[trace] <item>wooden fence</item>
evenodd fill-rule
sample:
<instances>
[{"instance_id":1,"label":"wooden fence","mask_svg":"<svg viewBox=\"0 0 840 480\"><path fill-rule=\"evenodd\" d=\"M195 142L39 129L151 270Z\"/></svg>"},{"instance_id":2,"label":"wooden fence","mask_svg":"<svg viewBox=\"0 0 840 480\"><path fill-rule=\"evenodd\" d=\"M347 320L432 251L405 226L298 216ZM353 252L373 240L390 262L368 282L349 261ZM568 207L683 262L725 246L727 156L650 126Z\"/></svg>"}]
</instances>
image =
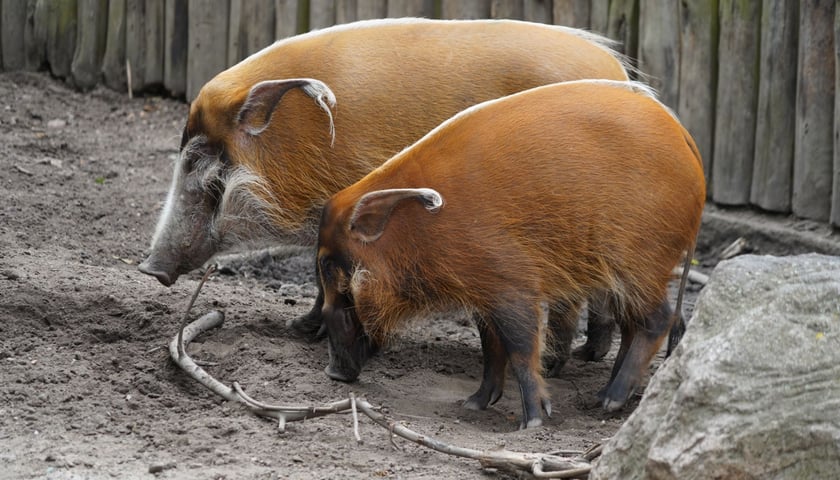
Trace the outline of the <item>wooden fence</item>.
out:
<instances>
[{"instance_id":1,"label":"wooden fence","mask_svg":"<svg viewBox=\"0 0 840 480\"><path fill-rule=\"evenodd\" d=\"M366 18L417 16L441 18L515 18L591 29L619 41L619 49L635 61L648 82L658 89L664 102L674 108L695 138L703 156L710 199L721 205L751 205L768 211L783 212L840 226L840 127L840 99L833 94L840 77L840 15L835 0L276 0L1 0L0 54L3 70L47 70L83 91L101 83L120 91L157 91L192 100L207 79L277 39L314 29Z\"/></svg>"}]
</instances>

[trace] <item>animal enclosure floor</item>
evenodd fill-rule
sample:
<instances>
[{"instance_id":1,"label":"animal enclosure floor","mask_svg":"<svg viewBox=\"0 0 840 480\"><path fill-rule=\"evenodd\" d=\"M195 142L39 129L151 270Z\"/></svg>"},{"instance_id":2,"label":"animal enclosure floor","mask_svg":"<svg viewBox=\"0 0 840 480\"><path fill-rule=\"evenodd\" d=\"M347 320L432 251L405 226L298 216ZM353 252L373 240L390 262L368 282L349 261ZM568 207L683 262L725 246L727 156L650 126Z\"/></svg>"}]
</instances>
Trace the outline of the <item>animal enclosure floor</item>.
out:
<instances>
[{"instance_id":1,"label":"animal enclosure floor","mask_svg":"<svg viewBox=\"0 0 840 480\"><path fill-rule=\"evenodd\" d=\"M188 106L161 98L129 98L101 88L82 95L43 74L0 73L0 334L0 478L80 479L85 478L259 478L487 478L475 461L446 456L400 439L393 448L386 430L361 417L362 444L355 443L350 415L335 415L291 425L281 434L275 425L216 397L172 365L165 347L177 330L184 310L197 283L197 274L184 276L170 289L138 271L166 193ZM560 378L548 379L554 415L540 428L517 432L520 403L515 381L509 380L502 401L483 413L464 410L459 404L479 386L482 359L476 330L464 319L442 317L416 324L366 366L358 382L348 385L331 381L323 372L327 362L326 343L302 340L284 327L287 320L306 313L315 299L310 259L305 256L283 260L289 276L279 279L240 268L237 275L219 275L209 281L194 307L194 316L219 307L228 315L224 327L199 338L190 351L197 358L219 362L208 370L226 384L238 380L253 397L272 403L316 405L344 398L351 392L385 408L391 417L420 432L463 447L541 452L585 449L611 436L638 402L616 415L605 414L595 405L594 395L607 382L617 345L603 362L570 361ZM693 307L697 289L689 291L688 308Z\"/></svg>"}]
</instances>

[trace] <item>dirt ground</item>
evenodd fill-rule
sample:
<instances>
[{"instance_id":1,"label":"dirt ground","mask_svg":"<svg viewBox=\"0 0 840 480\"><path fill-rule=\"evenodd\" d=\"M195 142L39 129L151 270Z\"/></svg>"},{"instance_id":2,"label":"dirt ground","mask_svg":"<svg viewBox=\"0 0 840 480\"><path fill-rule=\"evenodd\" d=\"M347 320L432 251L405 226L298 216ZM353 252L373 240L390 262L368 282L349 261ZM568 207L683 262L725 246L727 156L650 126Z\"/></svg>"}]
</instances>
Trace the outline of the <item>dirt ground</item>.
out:
<instances>
[{"instance_id":1,"label":"dirt ground","mask_svg":"<svg viewBox=\"0 0 840 480\"><path fill-rule=\"evenodd\" d=\"M167 190L187 108L183 102L151 97L133 99L101 88L83 95L42 74L0 73L0 180L2 187L0 225L0 478L43 479L131 478L262 479L287 478L510 478L507 473L482 471L474 461L450 457L398 439L394 449L385 430L361 418L362 444L356 444L349 415L335 415L291 425L282 434L275 425L213 395L173 366L166 350L198 280L198 274L184 276L171 289L138 272ZM417 431L463 447L541 452L588 448L613 434L638 401L617 415L606 415L594 404L594 396L608 378L616 347L603 362L570 361L561 378L548 379L554 414L543 427L518 432L519 396L515 381L509 381L502 401L483 413L462 409L460 403L477 388L482 370L478 332L465 319L442 317L415 325L367 365L356 384L332 382L322 371L327 363L326 343L302 340L285 328L286 321L309 311L316 291L307 253L279 260L262 253L245 264L233 264L208 282L194 307L194 317L217 307L227 313L225 326L200 338L191 350L195 357L220 363L208 370L223 382L239 381L251 395L271 403L315 405L346 398L351 391L386 409L389 415ZM690 313L698 288L692 285L686 304Z\"/></svg>"}]
</instances>

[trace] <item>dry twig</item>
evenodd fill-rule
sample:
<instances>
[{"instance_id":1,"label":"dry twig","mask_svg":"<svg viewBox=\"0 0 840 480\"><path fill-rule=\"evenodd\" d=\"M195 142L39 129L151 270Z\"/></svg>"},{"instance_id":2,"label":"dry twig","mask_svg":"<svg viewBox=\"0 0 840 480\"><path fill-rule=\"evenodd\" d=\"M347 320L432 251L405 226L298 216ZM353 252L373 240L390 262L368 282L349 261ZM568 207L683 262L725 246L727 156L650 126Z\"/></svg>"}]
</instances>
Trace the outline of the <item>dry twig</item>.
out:
<instances>
[{"instance_id":1,"label":"dry twig","mask_svg":"<svg viewBox=\"0 0 840 480\"><path fill-rule=\"evenodd\" d=\"M365 399L357 398L351 393L349 398L318 406L285 406L265 404L248 396L236 381L231 388L218 381L201 368L187 353L187 345L201 333L221 326L225 317L221 311L213 311L184 326L169 344L170 355L174 362L191 377L218 395L230 401L239 403L256 415L278 420L280 429L284 431L285 423L338 413L353 412L354 434L357 441L362 442L358 430L358 419L357 410L389 431L392 444L396 447L394 440L395 435L439 452L477 460L485 468L494 468L529 473L539 478L585 478L591 469L590 462L600 454L600 445L573 457L548 454L516 452L505 450L479 450L455 446L432 437L420 434L387 417ZM189 311L204 281L201 281L184 317L189 316ZM210 274L209 269L203 280Z\"/></svg>"}]
</instances>

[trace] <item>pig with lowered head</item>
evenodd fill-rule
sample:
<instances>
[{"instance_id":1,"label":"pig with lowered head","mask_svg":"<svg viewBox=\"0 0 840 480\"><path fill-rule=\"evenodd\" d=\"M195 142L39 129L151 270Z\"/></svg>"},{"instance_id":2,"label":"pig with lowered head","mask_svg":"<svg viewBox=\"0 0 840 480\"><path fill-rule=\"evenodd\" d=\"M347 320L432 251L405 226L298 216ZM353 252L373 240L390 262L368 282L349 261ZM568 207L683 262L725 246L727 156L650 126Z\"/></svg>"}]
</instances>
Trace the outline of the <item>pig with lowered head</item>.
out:
<instances>
[{"instance_id":1,"label":"pig with lowered head","mask_svg":"<svg viewBox=\"0 0 840 480\"><path fill-rule=\"evenodd\" d=\"M150 255L138 268L169 287L179 276L201 266L215 254L249 242L313 245L321 207L329 196L357 180L451 116L469 106L540 85L583 78L628 79L623 63L604 38L577 29L509 20L471 20L385 19L358 22L315 31L279 41L209 80L191 104L169 192L152 240ZM311 334L320 328L321 295L311 313L291 325Z\"/></svg>"}]
</instances>

